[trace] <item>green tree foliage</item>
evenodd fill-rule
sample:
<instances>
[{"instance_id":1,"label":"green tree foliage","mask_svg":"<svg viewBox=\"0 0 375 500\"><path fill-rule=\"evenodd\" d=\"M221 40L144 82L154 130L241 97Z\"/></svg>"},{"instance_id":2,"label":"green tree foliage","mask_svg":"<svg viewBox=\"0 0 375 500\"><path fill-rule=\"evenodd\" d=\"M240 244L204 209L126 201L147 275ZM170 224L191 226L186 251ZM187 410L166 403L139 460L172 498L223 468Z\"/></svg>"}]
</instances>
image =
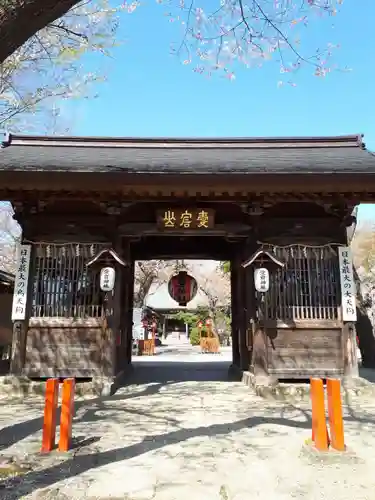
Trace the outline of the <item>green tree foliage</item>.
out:
<instances>
[{"instance_id":1,"label":"green tree foliage","mask_svg":"<svg viewBox=\"0 0 375 500\"><path fill-rule=\"evenodd\" d=\"M176 312L173 316L175 319L183 322L186 324L188 324L189 328L193 328L197 326L198 321L202 321L204 322L208 315L208 310L204 308L198 308L197 311L192 312L190 311L180 311Z\"/></svg>"},{"instance_id":2,"label":"green tree foliage","mask_svg":"<svg viewBox=\"0 0 375 500\"><path fill-rule=\"evenodd\" d=\"M195 346L200 344L200 335L199 328L197 327L195 327L191 329L190 336L190 341L191 345ZM201 332L201 336L204 337L208 334L207 333L205 327L203 327Z\"/></svg>"},{"instance_id":3,"label":"green tree foliage","mask_svg":"<svg viewBox=\"0 0 375 500\"><path fill-rule=\"evenodd\" d=\"M230 265L230 261L222 261L220 264L220 268L223 273L225 274L229 274L230 272L231 267Z\"/></svg>"}]
</instances>

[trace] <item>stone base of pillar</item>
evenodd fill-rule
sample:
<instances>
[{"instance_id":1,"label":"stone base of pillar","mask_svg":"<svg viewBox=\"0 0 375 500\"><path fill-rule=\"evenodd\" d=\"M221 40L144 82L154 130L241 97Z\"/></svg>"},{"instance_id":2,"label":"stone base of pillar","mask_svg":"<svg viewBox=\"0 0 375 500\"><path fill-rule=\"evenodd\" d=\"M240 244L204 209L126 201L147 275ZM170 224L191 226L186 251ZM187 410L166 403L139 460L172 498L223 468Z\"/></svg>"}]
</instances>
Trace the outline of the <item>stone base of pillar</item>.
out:
<instances>
[{"instance_id":1,"label":"stone base of pillar","mask_svg":"<svg viewBox=\"0 0 375 500\"><path fill-rule=\"evenodd\" d=\"M239 366L235 364L231 364L228 369L228 378L231 380L237 381L241 381L242 380L243 372Z\"/></svg>"},{"instance_id":2,"label":"stone base of pillar","mask_svg":"<svg viewBox=\"0 0 375 500\"><path fill-rule=\"evenodd\" d=\"M19 376L10 374L0 377L0 398L4 398L3 401L10 400L18 400L30 397L44 397L46 384L45 380L33 380L25 376ZM99 377L97 376L86 382L77 381L75 389L75 394L77 398L105 397L113 395L126 381L133 371L132 365L128 365L126 369L122 371L115 377ZM59 385L61 390L62 384Z\"/></svg>"}]
</instances>

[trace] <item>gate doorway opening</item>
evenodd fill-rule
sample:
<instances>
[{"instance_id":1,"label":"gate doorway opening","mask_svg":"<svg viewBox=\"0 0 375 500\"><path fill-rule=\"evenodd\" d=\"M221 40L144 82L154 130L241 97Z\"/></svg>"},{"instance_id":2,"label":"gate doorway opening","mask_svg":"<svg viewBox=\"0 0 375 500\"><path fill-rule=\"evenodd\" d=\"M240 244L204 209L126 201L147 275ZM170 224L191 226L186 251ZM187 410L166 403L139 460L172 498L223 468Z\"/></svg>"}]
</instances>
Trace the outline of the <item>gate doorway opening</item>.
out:
<instances>
[{"instance_id":1,"label":"gate doorway opening","mask_svg":"<svg viewBox=\"0 0 375 500\"><path fill-rule=\"evenodd\" d=\"M132 364L137 373L137 380L141 377L143 381L228 380L228 374L232 361L232 335L230 270L227 262L223 261L188 259L165 260L154 259L149 261L136 261L134 268L134 290L132 348ZM181 305L172 297L173 293L172 284L181 272L187 274L189 299L186 305ZM174 245L170 240L169 245Z\"/></svg>"}]
</instances>

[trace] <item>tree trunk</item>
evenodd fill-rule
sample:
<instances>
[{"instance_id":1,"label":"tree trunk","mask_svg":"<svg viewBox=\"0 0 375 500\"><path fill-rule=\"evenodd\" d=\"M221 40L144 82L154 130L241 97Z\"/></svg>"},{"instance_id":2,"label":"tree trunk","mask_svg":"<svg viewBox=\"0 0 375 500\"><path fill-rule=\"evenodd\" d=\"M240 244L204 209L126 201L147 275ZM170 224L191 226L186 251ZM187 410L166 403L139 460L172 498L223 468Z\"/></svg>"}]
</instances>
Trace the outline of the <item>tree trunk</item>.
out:
<instances>
[{"instance_id":1,"label":"tree trunk","mask_svg":"<svg viewBox=\"0 0 375 500\"><path fill-rule=\"evenodd\" d=\"M0 63L2 63L29 39L48 24L58 19L68 12L73 6L79 3L79 0L0 0Z\"/></svg>"},{"instance_id":2,"label":"tree trunk","mask_svg":"<svg viewBox=\"0 0 375 500\"><path fill-rule=\"evenodd\" d=\"M362 359L362 366L368 368L375 368L375 341L373 327L367 311L366 303L361 292L361 282L356 270L353 265L354 275L354 279L356 286L357 312L356 332L359 340L359 347Z\"/></svg>"}]
</instances>

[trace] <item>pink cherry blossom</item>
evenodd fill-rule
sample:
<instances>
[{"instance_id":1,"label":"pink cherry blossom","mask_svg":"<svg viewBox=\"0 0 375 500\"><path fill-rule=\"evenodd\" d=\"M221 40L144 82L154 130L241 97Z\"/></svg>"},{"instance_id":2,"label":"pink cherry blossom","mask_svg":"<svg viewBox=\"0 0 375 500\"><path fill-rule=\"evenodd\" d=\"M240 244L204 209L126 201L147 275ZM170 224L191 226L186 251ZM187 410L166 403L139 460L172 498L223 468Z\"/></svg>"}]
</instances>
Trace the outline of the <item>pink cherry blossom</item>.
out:
<instances>
[{"instance_id":1,"label":"pink cherry blossom","mask_svg":"<svg viewBox=\"0 0 375 500\"><path fill-rule=\"evenodd\" d=\"M329 74L335 67L332 61L334 49L338 48L336 44L329 43L312 54L305 53L302 48L303 31L307 32L311 18L337 15L343 0L307 0L307 2L297 2L293 0L228 0L220 0L209 10L203 10L207 3L197 4L179 0L174 7L178 10L183 30L181 43L175 52L182 60L198 58L202 62L202 51L205 55L205 65L199 64L192 70L200 74L212 74L212 71L225 73L225 78L230 80L234 78L233 65L243 64L246 68L261 67L265 62L273 60L278 62L282 73L287 74L295 73L304 67L311 70L311 74L321 77ZM173 5L173 0L166 0L169 10Z\"/></svg>"}]
</instances>

